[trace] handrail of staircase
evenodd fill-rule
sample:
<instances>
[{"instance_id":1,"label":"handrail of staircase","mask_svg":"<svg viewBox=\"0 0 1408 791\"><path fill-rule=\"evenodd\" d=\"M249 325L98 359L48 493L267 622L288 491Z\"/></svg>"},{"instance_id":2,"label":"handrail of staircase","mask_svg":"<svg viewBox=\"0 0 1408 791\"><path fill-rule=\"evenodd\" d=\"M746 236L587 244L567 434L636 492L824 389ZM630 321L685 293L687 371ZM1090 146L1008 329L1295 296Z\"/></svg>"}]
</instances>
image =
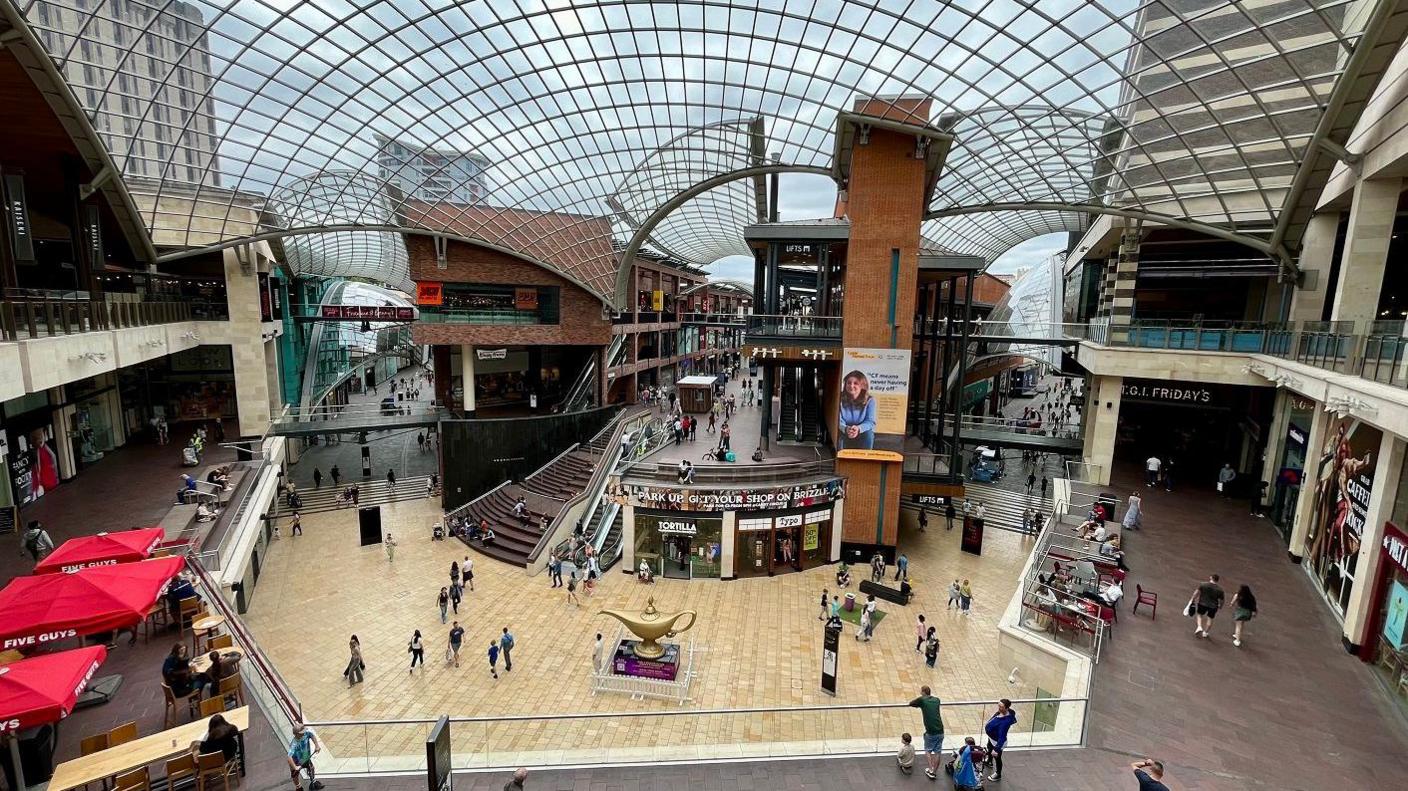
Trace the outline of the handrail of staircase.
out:
<instances>
[{"instance_id":1,"label":"handrail of staircase","mask_svg":"<svg viewBox=\"0 0 1408 791\"><path fill-rule=\"evenodd\" d=\"M225 624L243 649L244 658L250 662L256 673L265 683L273 693L280 712L292 722L302 722L301 706L288 684L282 677L249 632L235 611L220 593L220 586L211 577L208 571L195 558L187 558L186 565L206 593L207 602L225 619Z\"/></svg>"},{"instance_id":2,"label":"handrail of staircase","mask_svg":"<svg viewBox=\"0 0 1408 791\"><path fill-rule=\"evenodd\" d=\"M642 419L648 420L652 413L647 408L627 416L625 410L621 412L600 460L594 468L592 476L582 491L567 501L529 554L527 560L530 565L536 562L550 545L574 507L585 501L589 502L588 509L582 516L583 523L589 525L608 482L609 474L613 470L621 452L621 439L625 431L633 431Z\"/></svg>"},{"instance_id":3,"label":"handrail of staircase","mask_svg":"<svg viewBox=\"0 0 1408 791\"><path fill-rule=\"evenodd\" d=\"M506 480L470 501L444 514L443 518L447 524L450 519L460 516L474 505L510 485L511 481Z\"/></svg>"}]
</instances>

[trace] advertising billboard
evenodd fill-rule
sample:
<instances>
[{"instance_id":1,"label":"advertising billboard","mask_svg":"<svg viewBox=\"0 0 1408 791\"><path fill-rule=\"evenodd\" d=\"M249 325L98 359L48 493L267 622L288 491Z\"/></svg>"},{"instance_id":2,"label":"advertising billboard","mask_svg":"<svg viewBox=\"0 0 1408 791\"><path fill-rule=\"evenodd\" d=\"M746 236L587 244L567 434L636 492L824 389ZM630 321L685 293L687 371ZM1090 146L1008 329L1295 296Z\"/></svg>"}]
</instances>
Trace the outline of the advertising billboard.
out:
<instances>
[{"instance_id":1,"label":"advertising billboard","mask_svg":"<svg viewBox=\"0 0 1408 791\"><path fill-rule=\"evenodd\" d=\"M1316 468L1314 507L1308 556L1327 597L1339 612L1344 612L1357 576L1357 561L1374 482L1375 460L1382 438L1379 430L1350 417L1333 422Z\"/></svg>"},{"instance_id":2,"label":"advertising billboard","mask_svg":"<svg viewBox=\"0 0 1408 791\"><path fill-rule=\"evenodd\" d=\"M903 461L902 446L904 441L911 354L907 349L845 348L843 352L841 369L842 375L837 437L837 458L885 461Z\"/></svg>"}]
</instances>

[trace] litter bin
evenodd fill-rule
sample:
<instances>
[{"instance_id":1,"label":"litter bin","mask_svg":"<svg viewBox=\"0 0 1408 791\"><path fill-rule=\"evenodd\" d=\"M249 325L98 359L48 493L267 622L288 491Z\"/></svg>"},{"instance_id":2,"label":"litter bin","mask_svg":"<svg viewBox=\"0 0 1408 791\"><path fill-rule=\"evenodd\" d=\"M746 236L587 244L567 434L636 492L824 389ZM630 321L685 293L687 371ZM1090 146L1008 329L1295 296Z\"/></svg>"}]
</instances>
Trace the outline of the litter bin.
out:
<instances>
[{"instance_id":1,"label":"litter bin","mask_svg":"<svg viewBox=\"0 0 1408 791\"><path fill-rule=\"evenodd\" d=\"M844 608L847 612L853 611L855 609L856 597L854 593L847 593L845 597Z\"/></svg>"},{"instance_id":2,"label":"litter bin","mask_svg":"<svg viewBox=\"0 0 1408 791\"><path fill-rule=\"evenodd\" d=\"M46 782L52 777L54 765L53 761L55 729L51 724L38 727L20 733L19 751L26 784L32 786ZM17 788L11 751L7 744L0 751L0 762L8 787L12 789Z\"/></svg>"}]
</instances>

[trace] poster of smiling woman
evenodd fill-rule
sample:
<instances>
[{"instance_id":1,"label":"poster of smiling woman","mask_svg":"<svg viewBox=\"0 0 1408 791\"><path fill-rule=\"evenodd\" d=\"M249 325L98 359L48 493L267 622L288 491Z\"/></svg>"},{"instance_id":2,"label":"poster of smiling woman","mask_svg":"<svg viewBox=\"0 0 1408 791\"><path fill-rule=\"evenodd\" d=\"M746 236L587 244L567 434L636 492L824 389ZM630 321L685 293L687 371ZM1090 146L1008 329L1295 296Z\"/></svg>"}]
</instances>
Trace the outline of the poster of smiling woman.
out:
<instances>
[{"instance_id":1,"label":"poster of smiling woman","mask_svg":"<svg viewBox=\"0 0 1408 791\"><path fill-rule=\"evenodd\" d=\"M909 387L910 351L895 349L848 348L843 351L841 371L842 375L837 438L838 458L901 461Z\"/></svg>"}]
</instances>

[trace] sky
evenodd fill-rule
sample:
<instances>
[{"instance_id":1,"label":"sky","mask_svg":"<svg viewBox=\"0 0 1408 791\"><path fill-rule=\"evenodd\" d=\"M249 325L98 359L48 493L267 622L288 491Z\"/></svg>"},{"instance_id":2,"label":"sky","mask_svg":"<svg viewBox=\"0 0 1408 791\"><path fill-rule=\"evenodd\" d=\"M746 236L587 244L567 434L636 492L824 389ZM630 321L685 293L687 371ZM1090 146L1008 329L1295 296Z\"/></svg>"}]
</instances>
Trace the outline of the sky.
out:
<instances>
[{"instance_id":1,"label":"sky","mask_svg":"<svg viewBox=\"0 0 1408 791\"><path fill-rule=\"evenodd\" d=\"M836 191L834 183L828 177L809 174L782 174L780 178L779 218L784 221L828 217L833 213ZM1035 265L1065 248L1066 233L1055 233L1036 237L1020 244L997 258L987 270L996 274L1006 274ZM728 256L707 267L712 280L731 279L752 283L753 263L749 256Z\"/></svg>"}]
</instances>

